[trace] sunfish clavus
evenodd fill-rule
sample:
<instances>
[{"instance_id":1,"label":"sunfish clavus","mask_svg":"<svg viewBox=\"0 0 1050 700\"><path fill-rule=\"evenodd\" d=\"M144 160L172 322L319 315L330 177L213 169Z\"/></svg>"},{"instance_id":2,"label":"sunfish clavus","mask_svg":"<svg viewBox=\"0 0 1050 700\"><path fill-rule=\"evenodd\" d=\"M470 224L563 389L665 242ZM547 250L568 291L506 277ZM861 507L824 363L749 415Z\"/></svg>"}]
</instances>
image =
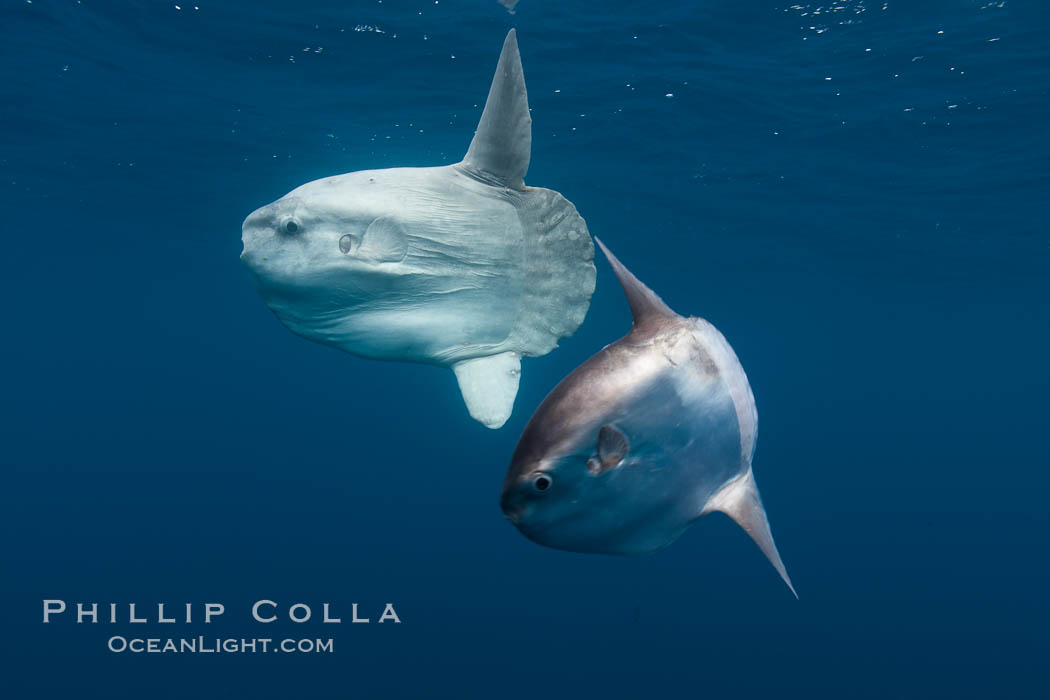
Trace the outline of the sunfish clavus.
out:
<instances>
[{"instance_id":1,"label":"sunfish clavus","mask_svg":"<svg viewBox=\"0 0 1050 700\"><path fill-rule=\"evenodd\" d=\"M598 240L627 296L634 320L631 333L597 353L561 381L543 401L522 433L502 488L501 508L523 534L540 545L578 552L628 554L655 551L673 542L698 518L715 510L727 514L753 538L794 594L793 587L775 546L750 465L757 437L757 411L748 380L732 348L719 331L704 319L680 317L615 258Z\"/></svg>"},{"instance_id":2,"label":"sunfish clavus","mask_svg":"<svg viewBox=\"0 0 1050 700\"><path fill-rule=\"evenodd\" d=\"M254 276L259 293L279 320L298 335L363 357L425 363L452 368L471 416L490 428L498 428L510 417L519 382L521 357L544 355L579 327L586 314L595 283L594 250L587 228L574 206L558 192L524 185L531 154L531 120L515 31L509 31L476 133L462 162L440 167L387 169L355 172L310 182L248 216L242 228L243 260Z\"/></svg>"}]
</instances>

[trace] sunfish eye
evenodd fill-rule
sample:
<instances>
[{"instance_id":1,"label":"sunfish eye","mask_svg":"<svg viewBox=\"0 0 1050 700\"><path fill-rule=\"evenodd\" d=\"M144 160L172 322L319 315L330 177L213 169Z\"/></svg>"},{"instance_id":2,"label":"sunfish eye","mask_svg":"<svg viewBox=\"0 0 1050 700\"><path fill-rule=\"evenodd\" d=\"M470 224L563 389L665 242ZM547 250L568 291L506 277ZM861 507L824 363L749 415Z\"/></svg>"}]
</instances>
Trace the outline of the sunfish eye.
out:
<instances>
[{"instance_id":1,"label":"sunfish eye","mask_svg":"<svg viewBox=\"0 0 1050 700\"><path fill-rule=\"evenodd\" d=\"M552 486L553 480L547 473L541 473L534 476L532 483L533 487L536 491L541 493L547 491Z\"/></svg>"},{"instance_id":2,"label":"sunfish eye","mask_svg":"<svg viewBox=\"0 0 1050 700\"><path fill-rule=\"evenodd\" d=\"M282 227L282 229L286 234L291 235L296 235L301 229L300 225L295 219L291 219L286 220Z\"/></svg>"}]
</instances>

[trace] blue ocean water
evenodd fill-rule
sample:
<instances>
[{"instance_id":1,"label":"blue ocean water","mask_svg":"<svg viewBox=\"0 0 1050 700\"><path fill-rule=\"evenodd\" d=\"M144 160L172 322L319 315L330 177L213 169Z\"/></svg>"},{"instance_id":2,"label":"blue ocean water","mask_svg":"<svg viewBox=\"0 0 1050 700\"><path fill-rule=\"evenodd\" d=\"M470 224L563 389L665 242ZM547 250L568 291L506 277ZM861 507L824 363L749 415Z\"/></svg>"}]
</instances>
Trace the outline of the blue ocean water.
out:
<instances>
[{"instance_id":1,"label":"blue ocean water","mask_svg":"<svg viewBox=\"0 0 1050 700\"><path fill-rule=\"evenodd\" d=\"M4 303L0 616L3 697L653 698L658 697L926 698L1045 697L1050 624L1046 449L1050 330L1050 16L1039 1L665 3L521 0L513 15L495 1L137 2L5 0L0 7L5 37L0 86L0 198L6 226L0 264ZM542 550L504 521L496 501L511 451L532 410L563 375L629 328L629 313L607 264L599 260L597 289L585 324L554 353L525 361L514 415L501 431L488 431L466 416L452 373L426 366L365 361L294 337L265 309L238 258L243 218L306 180L358 169L457 162L467 150L507 28L517 27L535 125L529 183L562 191L615 253L676 310L709 318L731 341L752 382L761 420L755 471L779 547L801 598L796 602L747 536L723 516L705 518L664 552L631 559ZM105 649L110 634L334 637L334 654L116 654ZM212 626L40 623L42 599L143 605L224 602L228 612ZM258 599L331 606L345 624L251 623L247 610ZM386 601L395 605L402 624L374 624ZM373 624L347 624L354 601Z\"/></svg>"}]
</instances>

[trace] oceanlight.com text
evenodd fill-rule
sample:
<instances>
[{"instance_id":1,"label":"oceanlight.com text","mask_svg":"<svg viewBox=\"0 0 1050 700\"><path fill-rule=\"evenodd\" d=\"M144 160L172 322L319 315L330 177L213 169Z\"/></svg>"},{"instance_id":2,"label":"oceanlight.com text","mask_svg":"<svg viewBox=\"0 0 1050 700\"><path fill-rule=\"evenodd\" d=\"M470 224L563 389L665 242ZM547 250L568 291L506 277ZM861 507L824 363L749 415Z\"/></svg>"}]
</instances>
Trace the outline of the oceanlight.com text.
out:
<instances>
[{"instance_id":1,"label":"oceanlight.com text","mask_svg":"<svg viewBox=\"0 0 1050 700\"><path fill-rule=\"evenodd\" d=\"M117 635L108 638L107 647L111 653L170 653L174 654L193 653L334 653L334 638L308 638L276 640L272 638L220 638L203 636L183 638L130 638Z\"/></svg>"}]
</instances>

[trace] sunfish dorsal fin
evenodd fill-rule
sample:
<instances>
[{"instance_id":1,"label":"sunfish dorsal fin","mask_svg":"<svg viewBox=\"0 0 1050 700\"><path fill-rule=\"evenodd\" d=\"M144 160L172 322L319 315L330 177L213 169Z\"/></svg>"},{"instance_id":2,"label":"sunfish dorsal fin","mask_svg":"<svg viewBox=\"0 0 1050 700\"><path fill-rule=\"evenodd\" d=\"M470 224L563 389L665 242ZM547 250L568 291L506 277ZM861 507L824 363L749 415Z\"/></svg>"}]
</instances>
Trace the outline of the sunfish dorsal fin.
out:
<instances>
[{"instance_id":1,"label":"sunfish dorsal fin","mask_svg":"<svg viewBox=\"0 0 1050 700\"><path fill-rule=\"evenodd\" d=\"M680 317L665 304L660 297L639 280L623 265L596 236L595 239L612 267L625 293L632 313L634 329L642 328L652 321Z\"/></svg>"},{"instance_id":2,"label":"sunfish dorsal fin","mask_svg":"<svg viewBox=\"0 0 1050 700\"><path fill-rule=\"evenodd\" d=\"M773 539L770 528L752 472L750 468L745 474L736 478L725 486L709 500L703 509L701 515L714 511L725 513L748 533L767 557L796 598L799 598L791 582Z\"/></svg>"},{"instance_id":3,"label":"sunfish dorsal fin","mask_svg":"<svg viewBox=\"0 0 1050 700\"><path fill-rule=\"evenodd\" d=\"M524 190L524 178L529 166L531 151L531 120L522 66L515 32L512 28L506 38L484 109L475 134L465 157L458 167L475 177L487 181L493 181L516 190Z\"/></svg>"},{"instance_id":4,"label":"sunfish dorsal fin","mask_svg":"<svg viewBox=\"0 0 1050 700\"><path fill-rule=\"evenodd\" d=\"M452 368L457 378L460 389L471 417L492 429L499 429L511 415L520 379L520 356L513 352L504 352L497 355L467 359L453 364Z\"/></svg>"}]
</instances>

